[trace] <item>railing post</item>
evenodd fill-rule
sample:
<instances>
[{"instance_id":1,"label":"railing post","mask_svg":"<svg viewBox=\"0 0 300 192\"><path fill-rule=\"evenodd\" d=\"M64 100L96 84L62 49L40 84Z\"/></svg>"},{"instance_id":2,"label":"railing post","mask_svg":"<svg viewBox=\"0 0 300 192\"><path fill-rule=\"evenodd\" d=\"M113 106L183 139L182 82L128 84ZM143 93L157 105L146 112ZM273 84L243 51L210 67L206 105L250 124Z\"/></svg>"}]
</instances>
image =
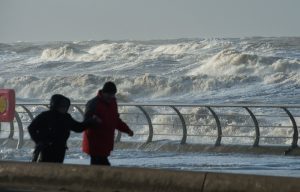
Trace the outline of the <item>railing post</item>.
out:
<instances>
[{"instance_id":1,"label":"railing post","mask_svg":"<svg viewBox=\"0 0 300 192\"><path fill-rule=\"evenodd\" d=\"M138 108L139 108L145 116L147 120L149 127L149 135L147 139L146 143L152 142L153 136L153 127L151 119L149 115L145 109L141 106L137 105L134 106Z\"/></svg>"},{"instance_id":2,"label":"railing post","mask_svg":"<svg viewBox=\"0 0 300 192\"><path fill-rule=\"evenodd\" d=\"M222 133L221 124L219 119L217 115L211 107L207 106L205 107L211 112L215 119L217 127L218 134L215 144L215 146L219 146L221 145Z\"/></svg>"},{"instance_id":3,"label":"railing post","mask_svg":"<svg viewBox=\"0 0 300 192\"><path fill-rule=\"evenodd\" d=\"M14 123L12 120L10 123L10 132L8 138L8 139L12 139L14 135Z\"/></svg>"},{"instance_id":4,"label":"railing post","mask_svg":"<svg viewBox=\"0 0 300 192\"><path fill-rule=\"evenodd\" d=\"M295 148L297 147L298 137L298 130L296 122L293 116L287 108L283 107L281 107L288 115L293 125L293 132L294 130L293 136L293 140L291 146L291 148Z\"/></svg>"},{"instance_id":5,"label":"railing post","mask_svg":"<svg viewBox=\"0 0 300 192\"><path fill-rule=\"evenodd\" d=\"M258 122L255 116L251 110L247 107L242 107L247 110L247 111L251 117L254 123L255 127L255 138L254 142L253 147L257 147L259 146L260 134L260 130Z\"/></svg>"},{"instance_id":6,"label":"railing post","mask_svg":"<svg viewBox=\"0 0 300 192\"><path fill-rule=\"evenodd\" d=\"M15 112L15 117L18 125L19 131L19 135L18 140L17 149L19 149L23 146L24 136L23 127L21 119L18 113L19 112Z\"/></svg>"},{"instance_id":7,"label":"railing post","mask_svg":"<svg viewBox=\"0 0 300 192\"><path fill-rule=\"evenodd\" d=\"M20 105L26 112L28 115L31 121L34 119L33 115L32 114L28 108L23 105Z\"/></svg>"},{"instance_id":8,"label":"railing post","mask_svg":"<svg viewBox=\"0 0 300 192\"><path fill-rule=\"evenodd\" d=\"M184 118L178 109L174 106L170 106L177 114L179 117L181 121L182 125L182 129L183 133L182 137L181 144L186 144L187 134L187 130L185 120Z\"/></svg>"}]
</instances>

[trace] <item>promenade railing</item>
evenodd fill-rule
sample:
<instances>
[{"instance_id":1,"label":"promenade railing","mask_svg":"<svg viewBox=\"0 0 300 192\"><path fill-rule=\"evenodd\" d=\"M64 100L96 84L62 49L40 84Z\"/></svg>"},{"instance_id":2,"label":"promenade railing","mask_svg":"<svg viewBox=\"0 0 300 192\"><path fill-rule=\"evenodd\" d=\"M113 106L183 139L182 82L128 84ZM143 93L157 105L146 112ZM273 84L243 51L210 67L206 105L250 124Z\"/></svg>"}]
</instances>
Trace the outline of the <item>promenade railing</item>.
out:
<instances>
[{"instance_id":1,"label":"promenade railing","mask_svg":"<svg viewBox=\"0 0 300 192\"><path fill-rule=\"evenodd\" d=\"M208 144L216 146L225 145L251 145L255 147L266 145L272 145L287 146L294 149L298 144L299 133L298 126L300 118L300 105L272 105L250 104L226 104L222 105L202 104L160 104L130 103L119 103L119 111L121 119L129 125L135 131L135 135L132 139L119 132L116 135L115 141L134 142L143 142L148 143L158 141L173 141L182 145L191 143L194 144ZM27 127L34 117L43 111L48 110L48 105L40 103L31 104L19 103L16 106L15 118L13 122L7 123L0 123L0 138L18 140L17 148L22 148L25 139L29 139ZM74 118L80 121L83 119L85 104L81 103L73 103L69 111Z\"/></svg>"}]
</instances>

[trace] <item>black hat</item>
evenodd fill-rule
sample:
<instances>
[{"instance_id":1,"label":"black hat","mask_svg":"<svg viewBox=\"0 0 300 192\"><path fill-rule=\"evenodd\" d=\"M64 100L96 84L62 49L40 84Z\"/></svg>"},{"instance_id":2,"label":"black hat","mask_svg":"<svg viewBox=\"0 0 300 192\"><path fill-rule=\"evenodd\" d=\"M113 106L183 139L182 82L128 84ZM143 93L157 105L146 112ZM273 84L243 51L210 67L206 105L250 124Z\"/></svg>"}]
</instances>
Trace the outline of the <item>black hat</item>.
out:
<instances>
[{"instance_id":1,"label":"black hat","mask_svg":"<svg viewBox=\"0 0 300 192\"><path fill-rule=\"evenodd\" d=\"M110 82L106 82L103 87L102 90L103 93L115 94L117 93L117 89L115 84L114 83L109 81Z\"/></svg>"},{"instance_id":2,"label":"black hat","mask_svg":"<svg viewBox=\"0 0 300 192\"><path fill-rule=\"evenodd\" d=\"M60 94L54 94L56 95L52 95L50 102L50 110L54 110L58 108L63 107L69 108L70 106L70 99Z\"/></svg>"}]
</instances>

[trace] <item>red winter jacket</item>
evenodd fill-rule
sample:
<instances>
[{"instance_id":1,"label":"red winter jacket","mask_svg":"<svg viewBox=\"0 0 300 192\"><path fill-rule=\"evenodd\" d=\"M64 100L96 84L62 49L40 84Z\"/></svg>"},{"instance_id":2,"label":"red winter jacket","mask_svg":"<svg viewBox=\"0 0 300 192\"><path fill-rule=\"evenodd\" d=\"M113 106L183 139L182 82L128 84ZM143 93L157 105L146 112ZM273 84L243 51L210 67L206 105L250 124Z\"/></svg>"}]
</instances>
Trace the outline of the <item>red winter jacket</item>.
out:
<instances>
[{"instance_id":1,"label":"red winter jacket","mask_svg":"<svg viewBox=\"0 0 300 192\"><path fill-rule=\"evenodd\" d=\"M113 150L114 143L115 129L117 129L122 132L129 133L130 129L119 117L116 99L113 99L110 103L106 103L102 97L102 93L100 92L97 97L94 98L87 103L86 116L91 116L95 115L102 120L98 127L88 129L84 131L83 136L83 143L82 147L84 152L90 155L95 156L109 156L111 151Z\"/></svg>"}]
</instances>

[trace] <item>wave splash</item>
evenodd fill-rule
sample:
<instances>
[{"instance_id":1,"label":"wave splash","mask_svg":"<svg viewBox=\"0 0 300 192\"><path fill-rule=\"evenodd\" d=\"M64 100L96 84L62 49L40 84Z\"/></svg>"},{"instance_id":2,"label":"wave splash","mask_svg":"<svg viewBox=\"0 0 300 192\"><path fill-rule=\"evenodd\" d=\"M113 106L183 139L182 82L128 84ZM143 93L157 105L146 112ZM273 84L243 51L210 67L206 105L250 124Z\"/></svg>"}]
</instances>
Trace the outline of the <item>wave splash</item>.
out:
<instances>
[{"instance_id":1,"label":"wave splash","mask_svg":"<svg viewBox=\"0 0 300 192\"><path fill-rule=\"evenodd\" d=\"M201 102L238 102L242 101L281 102L296 103L300 100L295 97L299 92L300 46L300 38L246 38L242 39L188 39L145 41L98 41L29 43L23 42L11 44L0 44L0 86L14 88L20 98L43 99L54 93L66 94L77 101L92 95L100 88L106 80L114 80L118 85L120 94L124 100L155 101L186 102L190 103ZM274 101L274 94L283 95Z\"/></svg>"}]
</instances>

